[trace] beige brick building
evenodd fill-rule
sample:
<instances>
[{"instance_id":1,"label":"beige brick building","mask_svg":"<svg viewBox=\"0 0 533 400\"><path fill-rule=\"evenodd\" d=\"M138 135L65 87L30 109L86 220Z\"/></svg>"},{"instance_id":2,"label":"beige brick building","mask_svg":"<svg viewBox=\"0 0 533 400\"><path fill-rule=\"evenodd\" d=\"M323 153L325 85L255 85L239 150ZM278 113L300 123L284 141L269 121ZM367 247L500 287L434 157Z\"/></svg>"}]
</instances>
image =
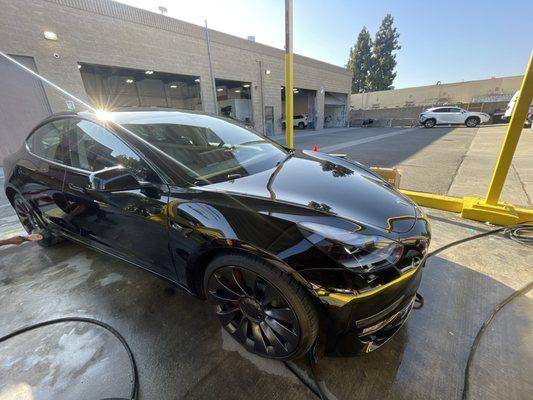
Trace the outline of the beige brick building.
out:
<instances>
[{"instance_id":1,"label":"beige brick building","mask_svg":"<svg viewBox=\"0 0 533 400\"><path fill-rule=\"evenodd\" d=\"M282 105L281 89L284 83L284 52L278 49L210 29L211 52L216 91L211 84L205 28L192 24L107 0L0 0L0 49L67 90L94 104L104 90L107 101L114 95L115 105L166 106L216 111L213 93L217 93L219 109L231 104L232 116L249 119L257 129L271 135L281 133ZM20 145L22 138L41 117L73 107L69 100L47 85L43 85L0 56L0 127L0 159ZM329 126L344 125L348 106L351 77L346 69L305 57L295 55L296 113L308 113L316 128L323 128L325 119ZM43 32L54 32L58 40L46 40ZM151 76L143 76L147 71L154 71ZM75 110L84 109L76 104Z\"/></svg>"}]
</instances>

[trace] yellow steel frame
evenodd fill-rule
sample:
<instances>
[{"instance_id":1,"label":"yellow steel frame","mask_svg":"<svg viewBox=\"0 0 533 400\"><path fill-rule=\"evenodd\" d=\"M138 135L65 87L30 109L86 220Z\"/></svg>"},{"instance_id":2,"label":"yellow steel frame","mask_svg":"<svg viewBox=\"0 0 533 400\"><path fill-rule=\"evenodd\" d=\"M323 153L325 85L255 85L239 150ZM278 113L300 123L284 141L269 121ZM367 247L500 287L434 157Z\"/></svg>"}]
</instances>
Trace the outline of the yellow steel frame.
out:
<instances>
[{"instance_id":1,"label":"yellow steel frame","mask_svg":"<svg viewBox=\"0 0 533 400\"><path fill-rule=\"evenodd\" d=\"M501 202L499 200L527 115L529 107L533 99L533 53L532 51L529 61L521 86L519 95L513 111L493 174L485 198L468 197L460 198L405 190L401 191L420 205L438 209L460 213L461 217L474 220L490 222L499 225L508 225L517 223L533 221L533 209L519 208L509 203Z\"/></svg>"}]
</instances>

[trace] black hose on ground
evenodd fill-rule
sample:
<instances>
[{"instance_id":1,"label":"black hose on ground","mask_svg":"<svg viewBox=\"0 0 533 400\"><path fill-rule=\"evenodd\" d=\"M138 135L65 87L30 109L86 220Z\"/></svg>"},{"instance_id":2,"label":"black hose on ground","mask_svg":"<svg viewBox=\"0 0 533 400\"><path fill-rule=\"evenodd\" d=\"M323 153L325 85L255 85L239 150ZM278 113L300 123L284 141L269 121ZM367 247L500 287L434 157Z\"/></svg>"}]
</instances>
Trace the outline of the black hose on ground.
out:
<instances>
[{"instance_id":1,"label":"black hose on ground","mask_svg":"<svg viewBox=\"0 0 533 400\"><path fill-rule=\"evenodd\" d=\"M50 320L30 325L19 329L4 336L0 337L0 343L1 343L11 338L29 331L42 327L61 323L72 322L81 322L96 325L103 328L115 336L120 341L127 353L129 358L132 374L132 382L129 400L136 400L138 395L139 388L137 367L133 353L129 345L123 336L118 331L108 324L92 318L80 317L64 317Z\"/></svg>"},{"instance_id":2,"label":"black hose on ground","mask_svg":"<svg viewBox=\"0 0 533 400\"><path fill-rule=\"evenodd\" d=\"M138 371L133 352L124 337L110 325L92 318L78 317L64 317L30 325L0 337L0 343L20 334L42 327L55 324L69 322L81 322L93 324L102 327L114 335L122 344L128 355L133 377L129 400L136 400L139 392ZM533 246L533 225L530 221L525 223L495 229L452 242L429 253L424 257L423 261L449 248L477 239L502 232L507 235L510 239L527 246ZM466 399L468 395L470 382L470 368L473 358L484 332L493 320L495 315L515 299L533 289L533 280L520 289L514 292L495 307L480 328L470 349L465 371L462 399ZM311 383L289 362L284 362L288 369L321 400L329 400L319 384L315 368L318 361L316 350L317 341L308 353L308 363L310 367L313 382ZM423 306L423 299L420 295L419 301Z\"/></svg>"}]
</instances>

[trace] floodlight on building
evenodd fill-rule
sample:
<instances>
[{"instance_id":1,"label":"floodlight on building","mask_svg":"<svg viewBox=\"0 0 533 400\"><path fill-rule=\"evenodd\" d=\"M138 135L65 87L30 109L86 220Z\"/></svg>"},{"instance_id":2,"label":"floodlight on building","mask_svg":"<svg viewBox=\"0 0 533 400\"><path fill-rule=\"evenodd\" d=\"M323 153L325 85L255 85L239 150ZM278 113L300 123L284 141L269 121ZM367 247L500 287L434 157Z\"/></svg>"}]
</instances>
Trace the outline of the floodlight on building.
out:
<instances>
[{"instance_id":1,"label":"floodlight on building","mask_svg":"<svg viewBox=\"0 0 533 400\"><path fill-rule=\"evenodd\" d=\"M171 86L170 84L170 88L174 89L178 87L177 86L176 84L172 84Z\"/></svg>"},{"instance_id":2,"label":"floodlight on building","mask_svg":"<svg viewBox=\"0 0 533 400\"><path fill-rule=\"evenodd\" d=\"M237 90L236 88L235 93L239 93L242 91L238 89Z\"/></svg>"},{"instance_id":3,"label":"floodlight on building","mask_svg":"<svg viewBox=\"0 0 533 400\"><path fill-rule=\"evenodd\" d=\"M166 13L168 10L167 8L163 6L159 6L158 9L161 13L162 15Z\"/></svg>"},{"instance_id":4,"label":"floodlight on building","mask_svg":"<svg viewBox=\"0 0 533 400\"><path fill-rule=\"evenodd\" d=\"M197 83L201 82L200 81L200 78L196 78L194 81Z\"/></svg>"},{"instance_id":5,"label":"floodlight on building","mask_svg":"<svg viewBox=\"0 0 533 400\"><path fill-rule=\"evenodd\" d=\"M56 33L51 31L44 31L43 34L45 39L53 41L57 41L58 39L58 37Z\"/></svg>"},{"instance_id":6,"label":"floodlight on building","mask_svg":"<svg viewBox=\"0 0 533 400\"><path fill-rule=\"evenodd\" d=\"M266 69L265 72L266 75L270 75L271 71L268 69Z\"/></svg>"},{"instance_id":7,"label":"floodlight on building","mask_svg":"<svg viewBox=\"0 0 533 400\"><path fill-rule=\"evenodd\" d=\"M243 86L244 88L248 88L252 85L248 84L244 84Z\"/></svg>"},{"instance_id":8,"label":"floodlight on building","mask_svg":"<svg viewBox=\"0 0 533 400\"><path fill-rule=\"evenodd\" d=\"M145 73L147 75L151 75L155 72L151 70L150 70L146 70Z\"/></svg>"},{"instance_id":9,"label":"floodlight on building","mask_svg":"<svg viewBox=\"0 0 533 400\"><path fill-rule=\"evenodd\" d=\"M221 92L224 90L221 88L217 88L217 92Z\"/></svg>"},{"instance_id":10,"label":"floodlight on building","mask_svg":"<svg viewBox=\"0 0 533 400\"><path fill-rule=\"evenodd\" d=\"M83 66L79 64L77 65L78 69L81 69L82 67Z\"/></svg>"},{"instance_id":11,"label":"floodlight on building","mask_svg":"<svg viewBox=\"0 0 533 400\"><path fill-rule=\"evenodd\" d=\"M131 84L132 83L135 81L132 79L127 79L126 82L127 83Z\"/></svg>"}]
</instances>

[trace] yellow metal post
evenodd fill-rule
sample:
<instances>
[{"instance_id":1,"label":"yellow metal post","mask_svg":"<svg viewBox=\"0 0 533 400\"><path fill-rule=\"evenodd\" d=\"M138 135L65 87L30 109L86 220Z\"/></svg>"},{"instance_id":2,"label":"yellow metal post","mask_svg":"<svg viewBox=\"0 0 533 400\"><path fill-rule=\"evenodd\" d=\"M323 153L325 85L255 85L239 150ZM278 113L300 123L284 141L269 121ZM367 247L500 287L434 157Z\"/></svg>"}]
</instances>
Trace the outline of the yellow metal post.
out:
<instances>
[{"instance_id":1,"label":"yellow metal post","mask_svg":"<svg viewBox=\"0 0 533 400\"><path fill-rule=\"evenodd\" d=\"M286 146L290 148L294 148L294 137L293 114L293 88L294 84L293 79L293 0L285 0L285 81L285 115L286 137Z\"/></svg>"},{"instance_id":2,"label":"yellow metal post","mask_svg":"<svg viewBox=\"0 0 533 400\"><path fill-rule=\"evenodd\" d=\"M492 177L486 196L485 203L489 205L497 205L511 164L530 105L533 99L533 53L532 51L529 61L521 86L519 95L514 107L511 118L499 156Z\"/></svg>"}]
</instances>

